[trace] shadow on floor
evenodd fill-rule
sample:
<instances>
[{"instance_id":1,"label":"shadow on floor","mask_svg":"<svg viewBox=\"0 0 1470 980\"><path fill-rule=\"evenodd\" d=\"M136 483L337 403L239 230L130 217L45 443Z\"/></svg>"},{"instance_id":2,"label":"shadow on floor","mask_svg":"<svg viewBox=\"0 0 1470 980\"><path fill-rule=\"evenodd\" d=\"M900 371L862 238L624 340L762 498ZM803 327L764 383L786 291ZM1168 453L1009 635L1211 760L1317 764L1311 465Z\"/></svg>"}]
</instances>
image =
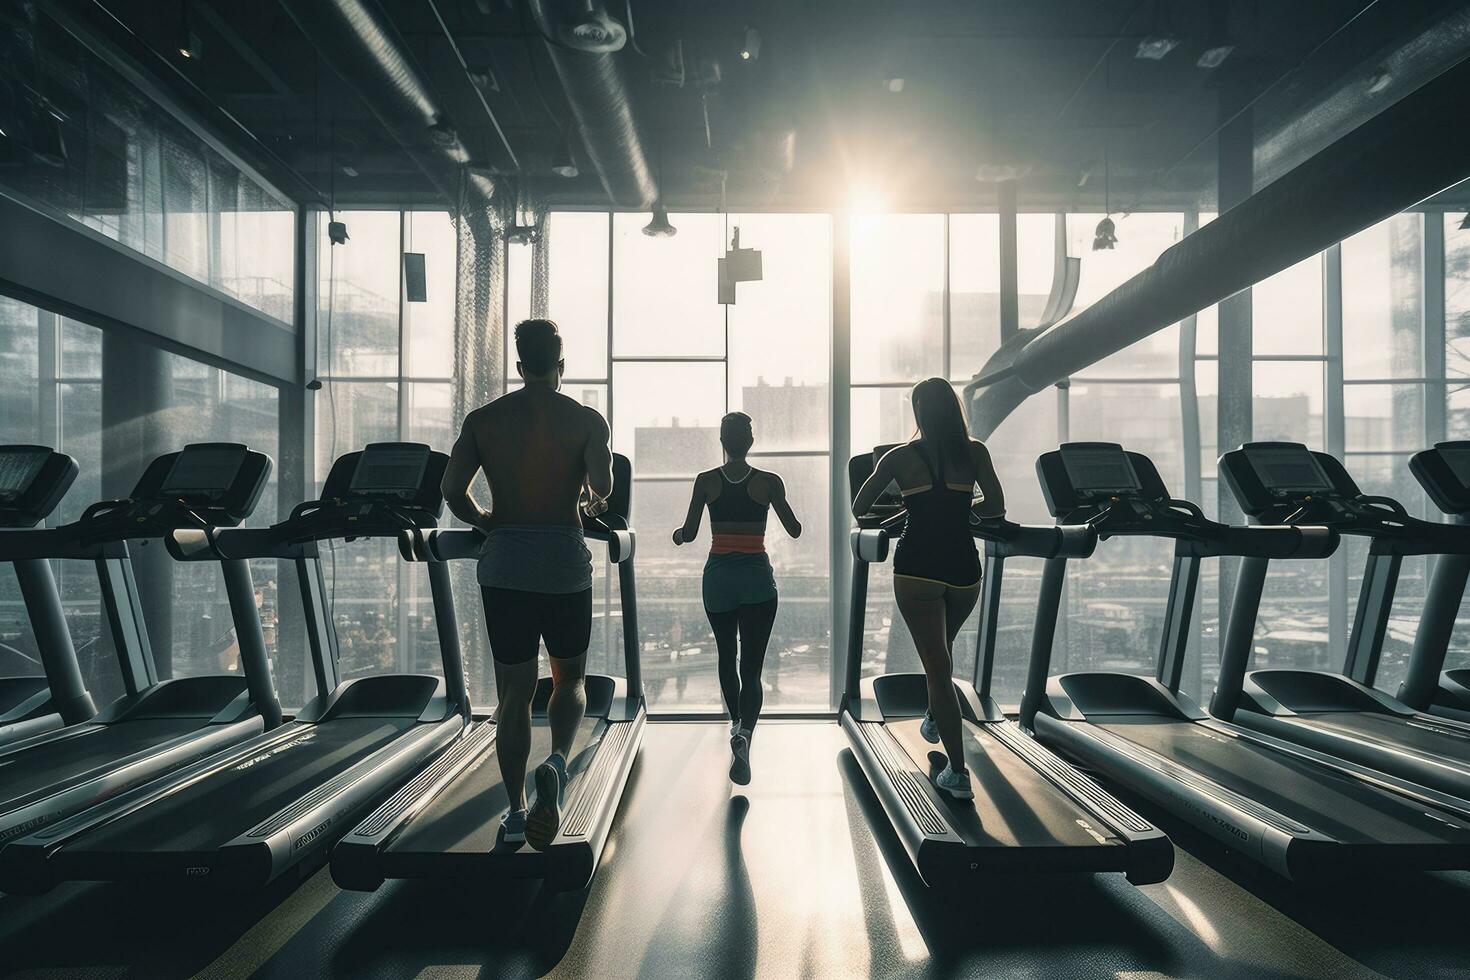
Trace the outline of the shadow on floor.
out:
<instances>
[{"instance_id":1,"label":"shadow on floor","mask_svg":"<svg viewBox=\"0 0 1470 980\"><path fill-rule=\"evenodd\" d=\"M1335 882L1311 886L1294 883L1264 869L1179 820L1150 808L1145 802L1129 800L1147 817L1156 821L1183 850L1364 966L1392 977L1464 977L1470 974L1470 930L1465 927L1470 912L1470 872L1355 874L1349 869Z\"/></svg>"},{"instance_id":2,"label":"shadow on floor","mask_svg":"<svg viewBox=\"0 0 1470 980\"><path fill-rule=\"evenodd\" d=\"M297 886L300 879L288 876L262 892L248 894L154 889L133 884L70 883L42 896L0 896L0 977L33 971L69 975L84 973L155 978L190 977L203 970L257 923L271 915Z\"/></svg>"}]
</instances>

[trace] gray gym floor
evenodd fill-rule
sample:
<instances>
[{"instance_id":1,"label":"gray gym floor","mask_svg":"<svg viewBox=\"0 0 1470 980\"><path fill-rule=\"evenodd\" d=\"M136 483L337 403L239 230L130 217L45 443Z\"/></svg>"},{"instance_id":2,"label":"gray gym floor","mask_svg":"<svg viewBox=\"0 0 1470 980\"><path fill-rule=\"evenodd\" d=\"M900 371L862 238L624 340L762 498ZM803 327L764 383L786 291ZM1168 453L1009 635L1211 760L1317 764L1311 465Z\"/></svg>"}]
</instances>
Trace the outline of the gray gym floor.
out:
<instances>
[{"instance_id":1,"label":"gray gym floor","mask_svg":"<svg viewBox=\"0 0 1470 980\"><path fill-rule=\"evenodd\" d=\"M40 899L0 898L0 974L7 977L342 976L365 977L832 977L1023 976L1048 977L1463 977L1470 973L1470 874L1403 875L1307 891L1279 882L1174 823L1160 820L1176 839L1176 871L1165 884L1134 889L1119 877L995 881L959 898L927 894L891 831L885 830L879 807L833 723L768 721L757 731L752 784L736 793L726 779L726 727L715 723L650 725L601 870L588 892L549 897L531 883L496 892L481 886L392 881L374 895L339 891L324 870L298 885L247 899L164 898L111 885L68 886Z\"/></svg>"}]
</instances>

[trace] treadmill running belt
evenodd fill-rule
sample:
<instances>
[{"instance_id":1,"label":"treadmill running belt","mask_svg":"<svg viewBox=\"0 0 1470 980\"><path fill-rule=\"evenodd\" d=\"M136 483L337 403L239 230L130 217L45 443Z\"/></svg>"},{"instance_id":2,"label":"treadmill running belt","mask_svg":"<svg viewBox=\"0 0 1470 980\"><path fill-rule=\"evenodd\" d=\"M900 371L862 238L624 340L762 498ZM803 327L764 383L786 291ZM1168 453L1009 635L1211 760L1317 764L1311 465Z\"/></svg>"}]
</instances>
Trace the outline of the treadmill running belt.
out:
<instances>
[{"instance_id":1,"label":"treadmill running belt","mask_svg":"<svg viewBox=\"0 0 1470 980\"><path fill-rule=\"evenodd\" d=\"M1465 843L1470 840L1470 824L1445 816L1431 816L1416 802L1273 749L1220 733L1198 723L1149 718L1097 723L1099 728L1151 750L1277 812L1347 844L1414 843Z\"/></svg>"},{"instance_id":2,"label":"treadmill running belt","mask_svg":"<svg viewBox=\"0 0 1470 980\"><path fill-rule=\"evenodd\" d=\"M1305 723L1329 731L1363 739L1376 744L1400 745L1428 755L1441 757L1464 765L1470 765L1470 738L1445 726L1436 725L1434 719L1412 720L1369 712L1325 712L1321 713L1305 713L1300 716Z\"/></svg>"},{"instance_id":3,"label":"treadmill running belt","mask_svg":"<svg viewBox=\"0 0 1470 980\"><path fill-rule=\"evenodd\" d=\"M119 760L155 747L162 743L203 727L199 718L160 718L121 722L96 728L9 755L0 756L0 813L12 809L17 802L50 787L61 788L110 767Z\"/></svg>"},{"instance_id":4,"label":"treadmill running belt","mask_svg":"<svg viewBox=\"0 0 1470 980\"><path fill-rule=\"evenodd\" d=\"M947 819L968 846L1071 847L1099 847L1101 842L1078 822L1082 808L982 726L964 722L966 764L970 770L975 799L972 806L962 801L950 801L942 794ZM886 727L922 771L932 779L945 764L941 746L929 744L920 733L920 719L887 721ZM1108 837L1108 845L1123 844L1118 838Z\"/></svg>"},{"instance_id":5,"label":"treadmill running belt","mask_svg":"<svg viewBox=\"0 0 1470 980\"><path fill-rule=\"evenodd\" d=\"M493 742L492 749L486 752L404 827L388 848L393 854L412 853L445 854L490 852L497 844L500 820L509 805ZM575 774L590 766L597 742L592 741L604 719L596 716L583 719L574 739L571 769L574 775L567 792L575 785ZM551 752L550 731L543 717L533 721L527 778L527 798L533 798L533 768Z\"/></svg>"},{"instance_id":6,"label":"treadmill running belt","mask_svg":"<svg viewBox=\"0 0 1470 980\"><path fill-rule=\"evenodd\" d=\"M193 852L217 848L249 830L315 786L335 776L414 725L414 718L342 718L319 725L302 725L300 733L210 777L81 836L61 851L61 856L90 853Z\"/></svg>"}]
</instances>

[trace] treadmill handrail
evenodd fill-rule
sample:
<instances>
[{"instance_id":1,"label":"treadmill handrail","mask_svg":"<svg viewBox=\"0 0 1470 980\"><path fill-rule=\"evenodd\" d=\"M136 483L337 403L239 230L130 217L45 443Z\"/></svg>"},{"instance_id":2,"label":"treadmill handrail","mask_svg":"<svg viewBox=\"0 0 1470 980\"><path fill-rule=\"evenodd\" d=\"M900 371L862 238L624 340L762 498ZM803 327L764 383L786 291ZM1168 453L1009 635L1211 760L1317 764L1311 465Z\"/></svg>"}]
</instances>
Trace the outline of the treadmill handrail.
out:
<instances>
[{"instance_id":1,"label":"treadmill handrail","mask_svg":"<svg viewBox=\"0 0 1470 980\"><path fill-rule=\"evenodd\" d=\"M1091 524L1102 541L1117 536L1149 536L1175 540L1184 554L1196 557L1254 557L1282 559L1327 557L1334 553L1340 542L1340 535L1329 527L1310 525L1271 524L1231 525L1209 519L1196 503L1178 498L1150 501L1123 497L1103 506L1090 506L1066 515L1065 522ZM1170 516L1177 522L1170 526Z\"/></svg>"},{"instance_id":2,"label":"treadmill handrail","mask_svg":"<svg viewBox=\"0 0 1470 980\"><path fill-rule=\"evenodd\" d=\"M430 560L446 561L479 557L487 536L480 528L433 528L407 531L400 538L400 550L406 559L419 561ZM604 541L608 544L609 559L617 565L632 559L636 548L636 532L630 528L596 527L584 525L584 537Z\"/></svg>"},{"instance_id":3,"label":"treadmill handrail","mask_svg":"<svg viewBox=\"0 0 1470 980\"><path fill-rule=\"evenodd\" d=\"M971 516L970 533L974 539L985 542L987 555L1002 557L1032 557L1046 559L1056 557L1086 557L1091 555L1097 542L1096 530L1088 524L1031 525L1013 522L1003 518L980 518ZM872 513L856 519L851 540L854 553L858 560L870 562L887 560L887 542L900 535L908 514L905 508L889 514Z\"/></svg>"},{"instance_id":4,"label":"treadmill handrail","mask_svg":"<svg viewBox=\"0 0 1470 980\"><path fill-rule=\"evenodd\" d=\"M173 531L165 540L169 551L177 560L188 561L263 558L295 559L312 557L314 542L332 539L397 538L406 532L420 532L433 527L434 516L422 511L405 511L387 502L368 499L306 501L297 505L286 520L266 528L212 528ZM432 523L419 524L419 518Z\"/></svg>"}]
</instances>

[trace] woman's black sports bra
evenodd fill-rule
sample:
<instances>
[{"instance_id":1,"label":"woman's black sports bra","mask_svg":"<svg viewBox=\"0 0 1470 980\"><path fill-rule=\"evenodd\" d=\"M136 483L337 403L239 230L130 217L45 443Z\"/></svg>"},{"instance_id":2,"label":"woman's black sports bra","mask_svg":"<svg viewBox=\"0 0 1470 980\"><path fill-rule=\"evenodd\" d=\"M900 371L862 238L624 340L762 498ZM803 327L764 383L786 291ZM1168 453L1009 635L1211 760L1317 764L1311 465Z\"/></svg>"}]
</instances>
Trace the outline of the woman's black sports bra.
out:
<instances>
[{"instance_id":1,"label":"woman's black sports bra","mask_svg":"<svg viewBox=\"0 0 1470 980\"><path fill-rule=\"evenodd\" d=\"M972 479L970 488L960 490L943 483L942 456L938 473L918 444L910 444L928 469L931 485L927 489L905 493L903 499L907 514L905 526L894 553L893 568L895 575L928 580L959 588L971 587L980 581L982 570L977 549L970 531L970 516L974 498Z\"/></svg>"}]
</instances>

